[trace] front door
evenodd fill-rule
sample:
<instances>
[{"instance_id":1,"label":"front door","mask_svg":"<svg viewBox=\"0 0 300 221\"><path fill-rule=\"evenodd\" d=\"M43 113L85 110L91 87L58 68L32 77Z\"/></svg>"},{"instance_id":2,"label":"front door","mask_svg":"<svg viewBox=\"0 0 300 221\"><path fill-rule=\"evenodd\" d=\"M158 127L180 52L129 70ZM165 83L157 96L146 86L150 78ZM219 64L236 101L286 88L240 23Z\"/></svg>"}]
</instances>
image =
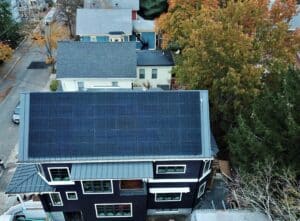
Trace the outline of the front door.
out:
<instances>
[{"instance_id":1,"label":"front door","mask_svg":"<svg viewBox=\"0 0 300 221\"><path fill-rule=\"evenodd\" d=\"M82 212L81 211L77 211L75 212L64 212L65 221L84 221L82 216Z\"/></svg>"}]
</instances>

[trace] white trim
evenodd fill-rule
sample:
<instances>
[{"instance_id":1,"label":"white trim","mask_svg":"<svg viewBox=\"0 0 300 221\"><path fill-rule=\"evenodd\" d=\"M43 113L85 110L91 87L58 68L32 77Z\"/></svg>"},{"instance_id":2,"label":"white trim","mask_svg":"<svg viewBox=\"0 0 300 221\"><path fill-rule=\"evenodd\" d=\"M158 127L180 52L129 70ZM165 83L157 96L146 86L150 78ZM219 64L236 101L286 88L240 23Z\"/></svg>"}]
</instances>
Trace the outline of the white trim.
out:
<instances>
[{"instance_id":1,"label":"white trim","mask_svg":"<svg viewBox=\"0 0 300 221\"><path fill-rule=\"evenodd\" d=\"M209 160L205 160L203 161L204 163L202 171L202 174L204 174L208 171L210 170L211 162L213 161ZM206 171L205 169L208 164L208 168Z\"/></svg>"},{"instance_id":2,"label":"white trim","mask_svg":"<svg viewBox=\"0 0 300 221\"><path fill-rule=\"evenodd\" d=\"M67 182L71 181L71 179L70 172L68 167L49 167L47 168L48 172L51 182L55 182L53 183L60 182ZM67 169L67 172L69 177L69 181L61 181L63 180L57 181L53 180L51 172L51 169Z\"/></svg>"},{"instance_id":3,"label":"white trim","mask_svg":"<svg viewBox=\"0 0 300 221\"><path fill-rule=\"evenodd\" d=\"M149 192L152 193L156 194L157 193L186 193L190 192L190 188L188 187L176 187L172 188L149 188Z\"/></svg>"},{"instance_id":4,"label":"white trim","mask_svg":"<svg viewBox=\"0 0 300 221\"><path fill-rule=\"evenodd\" d=\"M114 192L113 185L113 181L110 179L105 179L97 180L93 179L95 180L83 180L79 181L81 182L82 193L86 195L93 194L113 194ZM85 181L110 181L111 185L111 192L99 192L87 193L84 191L83 182Z\"/></svg>"},{"instance_id":5,"label":"white trim","mask_svg":"<svg viewBox=\"0 0 300 221\"><path fill-rule=\"evenodd\" d=\"M171 158L161 158L163 159L157 158L153 159L145 158L133 159L135 158L127 159L116 159L96 160L79 160L81 159L75 160L68 160L48 159L43 161L43 163L53 164L64 163L100 163L119 162L153 162L160 161L158 162L171 161L195 161L208 160L212 160L215 158L211 157L202 157L200 156L196 158L172 158L170 157L175 157L173 156L169 157ZM17 164L26 164L39 163L42 161L32 160L29 159L25 161L17 161ZM135 80L137 79L132 79Z\"/></svg>"},{"instance_id":6,"label":"white trim","mask_svg":"<svg viewBox=\"0 0 300 221\"><path fill-rule=\"evenodd\" d=\"M207 170L209 171L205 171L207 172L203 174L202 177L200 177L198 181L200 182L202 180L208 175L211 173L211 170Z\"/></svg>"},{"instance_id":7,"label":"white trim","mask_svg":"<svg viewBox=\"0 0 300 221\"><path fill-rule=\"evenodd\" d=\"M178 193L174 193L176 194L179 194L180 197L179 200L157 200L157 194L169 194L167 193L155 193L155 202L178 202L182 200L182 192Z\"/></svg>"},{"instance_id":8,"label":"white trim","mask_svg":"<svg viewBox=\"0 0 300 221\"><path fill-rule=\"evenodd\" d=\"M197 195L197 198L199 198L204 194L206 185L207 182L203 182L205 183L202 183L199 187Z\"/></svg>"},{"instance_id":9,"label":"white trim","mask_svg":"<svg viewBox=\"0 0 300 221\"><path fill-rule=\"evenodd\" d=\"M78 196L76 191L67 191L65 192L66 196L66 199L69 200L78 200ZM70 193L75 193L76 198L74 199L69 198L68 194Z\"/></svg>"},{"instance_id":10,"label":"white trim","mask_svg":"<svg viewBox=\"0 0 300 221\"><path fill-rule=\"evenodd\" d=\"M98 204L94 204L95 208L96 216L98 218L118 218L122 217L120 218L125 217L133 217L132 207L132 203L102 203ZM97 209L97 205L130 205L130 216L98 216Z\"/></svg>"},{"instance_id":11,"label":"white trim","mask_svg":"<svg viewBox=\"0 0 300 221\"><path fill-rule=\"evenodd\" d=\"M51 192L53 193L49 193L49 196L53 207L56 207L61 206L59 207L63 206L63 203L60 192ZM52 194L58 194L60 199L61 205L54 205L53 199L52 198Z\"/></svg>"},{"instance_id":12,"label":"white trim","mask_svg":"<svg viewBox=\"0 0 300 221\"><path fill-rule=\"evenodd\" d=\"M179 164L175 165L156 165L156 174L185 174L186 172L186 164ZM160 173L158 172L159 168L160 167L183 167L184 169L184 171L182 172L170 172Z\"/></svg>"},{"instance_id":13,"label":"white trim","mask_svg":"<svg viewBox=\"0 0 300 221\"><path fill-rule=\"evenodd\" d=\"M55 181L51 182L48 182L49 185L73 185L76 183L73 181Z\"/></svg>"},{"instance_id":14,"label":"white trim","mask_svg":"<svg viewBox=\"0 0 300 221\"><path fill-rule=\"evenodd\" d=\"M148 178L148 183L188 183L186 182L190 183L194 183L200 181L196 178L186 179L154 179L150 178L149 180Z\"/></svg>"},{"instance_id":15,"label":"white trim","mask_svg":"<svg viewBox=\"0 0 300 221\"><path fill-rule=\"evenodd\" d=\"M166 210L156 210L155 213L158 214L174 214L179 213L179 209L172 209L174 210L168 209L164 209Z\"/></svg>"}]
</instances>

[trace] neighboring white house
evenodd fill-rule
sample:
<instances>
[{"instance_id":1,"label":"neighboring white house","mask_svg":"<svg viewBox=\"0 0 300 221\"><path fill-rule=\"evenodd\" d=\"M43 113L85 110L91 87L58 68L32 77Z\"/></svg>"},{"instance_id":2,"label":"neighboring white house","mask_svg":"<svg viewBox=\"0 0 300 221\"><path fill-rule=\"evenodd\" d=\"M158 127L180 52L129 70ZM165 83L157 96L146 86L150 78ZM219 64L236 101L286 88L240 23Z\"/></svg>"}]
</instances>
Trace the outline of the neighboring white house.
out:
<instances>
[{"instance_id":1,"label":"neighboring white house","mask_svg":"<svg viewBox=\"0 0 300 221\"><path fill-rule=\"evenodd\" d=\"M135 46L135 42L84 42L64 41L58 43L57 68L57 79L61 81L62 91L86 91L106 89L130 89L148 86L152 88L160 88L169 90L171 81L171 70L174 65L174 61L171 53L167 51L149 50L136 50Z\"/></svg>"},{"instance_id":2,"label":"neighboring white house","mask_svg":"<svg viewBox=\"0 0 300 221\"><path fill-rule=\"evenodd\" d=\"M134 85L139 86L148 85L153 88L159 87L163 89L170 89L171 79L172 77L171 72L174 65L174 61L172 55L169 51L149 50L137 50L137 78Z\"/></svg>"},{"instance_id":3,"label":"neighboring white house","mask_svg":"<svg viewBox=\"0 0 300 221\"><path fill-rule=\"evenodd\" d=\"M121 42L115 43L105 42L101 43L87 42L79 42L66 41L58 43L57 68L57 79L61 81L62 91L86 91L104 89L131 89L134 81L136 78L136 51L134 42Z\"/></svg>"}]
</instances>

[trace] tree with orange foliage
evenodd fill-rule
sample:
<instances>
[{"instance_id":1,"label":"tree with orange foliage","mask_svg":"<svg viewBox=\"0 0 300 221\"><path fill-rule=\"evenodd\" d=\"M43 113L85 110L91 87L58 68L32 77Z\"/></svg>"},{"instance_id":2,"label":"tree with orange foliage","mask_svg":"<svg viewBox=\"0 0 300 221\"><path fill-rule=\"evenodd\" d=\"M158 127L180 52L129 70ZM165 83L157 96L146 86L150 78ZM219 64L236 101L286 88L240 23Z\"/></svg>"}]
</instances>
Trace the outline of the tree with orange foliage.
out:
<instances>
[{"instance_id":1,"label":"tree with orange foliage","mask_svg":"<svg viewBox=\"0 0 300 221\"><path fill-rule=\"evenodd\" d=\"M46 26L45 30L44 30L40 32L34 33L32 38L36 44L40 47L45 48L46 59L46 63L52 65L52 72L56 71L54 69L56 61L54 55L55 51L57 48L57 42L60 40L66 39L68 35L68 33L65 28L55 23L53 23L48 26Z\"/></svg>"},{"instance_id":2,"label":"tree with orange foliage","mask_svg":"<svg viewBox=\"0 0 300 221\"><path fill-rule=\"evenodd\" d=\"M5 61L11 58L13 53L13 49L12 49L6 44L0 42L0 62L3 61Z\"/></svg>"},{"instance_id":3,"label":"tree with orange foliage","mask_svg":"<svg viewBox=\"0 0 300 221\"><path fill-rule=\"evenodd\" d=\"M212 4L211 1L201 0L174 0L170 2L169 10L156 21L156 28L162 36L163 41L162 48L180 49L180 54L176 56L176 66L173 70L177 80L186 89L208 89L210 94L212 121L213 128L221 147L227 147L227 131L236 124L237 117L240 113L249 111L249 106L261 92L265 84L271 84L275 87L281 72L280 70L285 70L290 66L295 64L296 52L300 50L300 38L297 32L290 33L288 21L295 14L296 8L293 0L276 0L271 8L268 0L230 0ZM281 13L276 12L280 10L288 9Z\"/></svg>"}]
</instances>

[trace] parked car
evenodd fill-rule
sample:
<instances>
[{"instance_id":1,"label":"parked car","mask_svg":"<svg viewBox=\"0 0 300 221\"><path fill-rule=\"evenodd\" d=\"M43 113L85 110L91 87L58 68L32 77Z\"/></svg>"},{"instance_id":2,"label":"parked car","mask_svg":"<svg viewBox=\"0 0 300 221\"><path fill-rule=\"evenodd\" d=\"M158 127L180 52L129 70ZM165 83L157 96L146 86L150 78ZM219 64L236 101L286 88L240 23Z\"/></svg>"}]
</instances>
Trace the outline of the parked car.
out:
<instances>
[{"instance_id":1,"label":"parked car","mask_svg":"<svg viewBox=\"0 0 300 221\"><path fill-rule=\"evenodd\" d=\"M20 101L15 108L14 113L13 111L12 119L13 123L18 124L20 123Z\"/></svg>"},{"instance_id":2,"label":"parked car","mask_svg":"<svg viewBox=\"0 0 300 221\"><path fill-rule=\"evenodd\" d=\"M45 221L46 219L46 214L42 207L41 202L37 201L27 201L22 204L18 204L12 207L2 215L0 215L0 221Z\"/></svg>"}]
</instances>

